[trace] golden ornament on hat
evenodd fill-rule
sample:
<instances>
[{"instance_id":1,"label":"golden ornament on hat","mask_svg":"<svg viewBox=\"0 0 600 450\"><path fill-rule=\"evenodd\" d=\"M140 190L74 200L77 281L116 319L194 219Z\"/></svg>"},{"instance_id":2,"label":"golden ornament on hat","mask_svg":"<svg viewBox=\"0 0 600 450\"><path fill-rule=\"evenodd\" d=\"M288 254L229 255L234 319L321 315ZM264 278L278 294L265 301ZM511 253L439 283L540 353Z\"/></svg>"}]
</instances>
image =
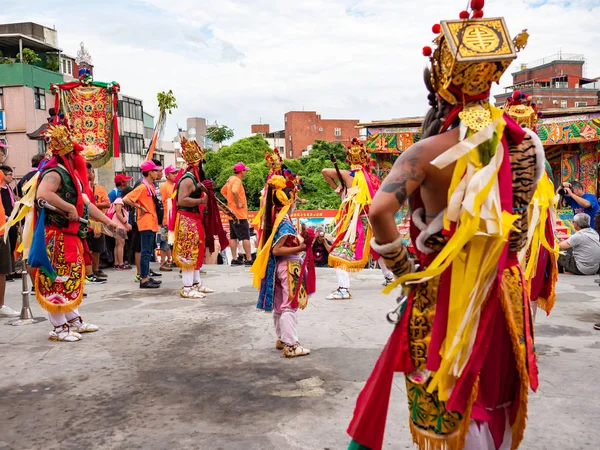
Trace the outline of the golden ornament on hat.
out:
<instances>
[{"instance_id":1,"label":"golden ornament on hat","mask_svg":"<svg viewBox=\"0 0 600 450\"><path fill-rule=\"evenodd\" d=\"M196 141L190 141L183 137L181 138L182 156L186 163L190 165L194 165L198 164L204 160L205 155L207 151L199 146Z\"/></svg>"},{"instance_id":2,"label":"golden ornament on hat","mask_svg":"<svg viewBox=\"0 0 600 450\"><path fill-rule=\"evenodd\" d=\"M441 21L441 32L434 41L436 47L431 57L431 81L434 88L444 100L453 105L464 101L464 96L479 96L488 92L492 83L499 81L502 75L516 57L516 52L524 47L526 43L526 35L519 36L513 44L503 18L473 18L464 20Z\"/></svg>"},{"instance_id":3,"label":"golden ornament on hat","mask_svg":"<svg viewBox=\"0 0 600 450\"><path fill-rule=\"evenodd\" d=\"M366 166L370 163L370 157L367 150L362 142L361 142L356 138L354 138L351 143L350 147L346 151L347 162L350 164L351 170L358 170Z\"/></svg>"},{"instance_id":4,"label":"golden ornament on hat","mask_svg":"<svg viewBox=\"0 0 600 450\"><path fill-rule=\"evenodd\" d=\"M48 124L45 133L45 139L48 150L51 154L63 156L72 152L75 148L75 141L70 129L67 126L59 124Z\"/></svg>"},{"instance_id":5,"label":"golden ornament on hat","mask_svg":"<svg viewBox=\"0 0 600 450\"><path fill-rule=\"evenodd\" d=\"M283 162L281 155L277 149L265 149L265 158L267 165L271 170L276 172L281 170Z\"/></svg>"}]
</instances>

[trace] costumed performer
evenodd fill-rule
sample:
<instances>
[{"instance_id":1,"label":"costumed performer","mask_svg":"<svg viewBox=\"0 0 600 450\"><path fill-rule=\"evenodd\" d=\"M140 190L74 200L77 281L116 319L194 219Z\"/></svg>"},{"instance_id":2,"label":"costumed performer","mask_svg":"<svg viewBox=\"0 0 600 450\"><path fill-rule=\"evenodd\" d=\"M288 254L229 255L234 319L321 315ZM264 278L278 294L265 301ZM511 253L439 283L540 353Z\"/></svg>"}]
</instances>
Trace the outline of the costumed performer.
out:
<instances>
[{"instance_id":1,"label":"costumed performer","mask_svg":"<svg viewBox=\"0 0 600 450\"><path fill-rule=\"evenodd\" d=\"M545 171L537 185L533 198L528 208L529 228L527 243L519 255L532 307L534 322L538 306L549 315L554 306L556 298L555 286L558 279L558 242L555 237L557 215L556 210L560 196L555 193L550 164L545 159ZM540 114L532 96L516 90L507 100L504 109L519 125L536 132L538 119Z\"/></svg>"},{"instance_id":2,"label":"costumed performer","mask_svg":"<svg viewBox=\"0 0 600 450\"><path fill-rule=\"evenodd\" d=\"M312 260L312 241L315 233L309 229L304 237L300 236L290 218L302 181L293 174L289 172L286 177L274 174L267 182L264 205L261 212L262 222L260 232L261 237L256 259L250 271L254 274L253 285L259 289L257 308L268 313L272 312L277 340L276 349L283 350L283 355L288 358L308 355L311 351L299 343L297 329L298 318L297 314L298 308L304 309L308 302L308 296L316 290L316 278L314 264ZM299 255L303 252L307 252L304 261Z\"/></svg>"},{"instance_id":3,"label":"costumed performer","mask_svg":"<svg viewBox=\"0 0 600 450\"><path fill-rule=\"evenodd\" d=\"M40 306L49 312L49 317L54 329L49 335L50 340L69 342L81 340L81 333L98 331L98 327L84 321L77 310L84 295L84 285L85 269L83 241L87 233L87 223L80 220L94 219L116 230L117 224L102 213L90 200L91 196L87 176L86 161L80 154L84 147L76 142L70 128L65 124L49 124L44 137L49 151L53 157L40 167L39 181L33 177L38 186L24 196L47 202L47 206L30 212L35 215L35 230L31 241L25 236L23 242L31 242L28 256L29 265L37 269L35 284L36 297ZM22 203L27 204L27 198Z\"/></svg>"},{"instance_id":4,"label":"costumed performer","mask_svg":"<svg viewBox=\"0 0 600 450\"><path fill-rule=\"evenodd\" d=\"M526 245L528 230L527 210L544 167L544 149L535 132L522 128L489 101L491 82L497 82L526 42L526 34L519 35L512 43L503 18L483 19L483 0L471 1L472 14L463 10L459 20L444 21L433 26L436 48L424 47L423 54L430 57L431 67L424 72L431 108L423 124L423 139L401 154L371 205L370 216L374 234L373 245L397 278L385 291L401 283L405 294L388 317L396 326L359 398L348 432L353 438L350 449L381 449L394 372L404 372L409 409L409 427L417 449L476 450L519 448L526 425L529 386L536 391L538 375L534 349L531 309L517 253ZM393 216L408 198L412 216L411 235L422 270L415 274Z\"/></svg>"},{"instance_id":5,"label":"costumed performer","mask_svg":"<svg viewBox=\"0 0 600 450\"><path fill-rule=\"evenodd\" d=\"M358 272L365 268L372 253L375 260L379 259L378 255L371 251L370 243L372 231L367 215L372 200L380 185L380 180L372 171L372 161L366 147L355 137L346 152L347 161L350 165L350 170L338 170L329 168L323 169L322 173L325 179L343 199L335 219L335 239L328 259L329 265L335 268L339 287L326 298L338 300L351 298L349 272ZM384 286L393 279L393 274L382 261L378 261L385 278Z\"/></svg>"},{"instance_id":6,"label":"costumed performer","mask_svg":"<svg viewBox=\"0 0 600 450\"><path fill-rule=\"evenodd\" d=\"M201 148L196 142L181 138L182 155L187 167L182 168L176 178L173 198L177 200L176 214L171 214L169 228L174 231L173 261L182 271L182 277L183 287L180 293L181 297L196 299L204 298L206 294L215 292L204 285L200 277L200 269L204 261L206 246L214 253L214 236L218 236L221 248L226 248L229 244L222 226L212 181L207 179L202 166L206 150Z\"/></svg>"}]
</instances>

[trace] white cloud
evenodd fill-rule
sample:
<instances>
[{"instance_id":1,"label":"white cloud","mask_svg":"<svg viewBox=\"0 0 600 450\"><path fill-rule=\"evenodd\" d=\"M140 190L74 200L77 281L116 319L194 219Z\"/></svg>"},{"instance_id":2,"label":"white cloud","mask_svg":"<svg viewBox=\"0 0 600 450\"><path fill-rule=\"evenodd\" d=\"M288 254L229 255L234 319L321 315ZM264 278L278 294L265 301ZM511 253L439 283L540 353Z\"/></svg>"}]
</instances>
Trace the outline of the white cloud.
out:
<instances>
[{"instance_id":1,"label":"white cloud","mask_svg":"<svg viewBox=\"0 0 600 450\"><path fill-rule=\"evenodd\" d=\"M33 0L25 4L10 0L0 15L0 22L33 21L58 27L60 47L74 54L80 41L84 41L94 57L96 79L120 81L124 93L144 100L146 110L155 114L157 91L173 89L180 107L169 119L168 136L174 135L176 123L183 125L187 116L201 116L227 124L236 130L236 139L249 134L251 124L261 120L274 128L283 128L283 113L296 109L316 110L326 117L368 120L417 115L425 112L427 105L421 74L428 61L421 54L421 49L432 41L431 25L442 19L457 18L465 1L431 0L426 2L381 0L157 0L130 2L110 0L97 4L55 1L48 10L48 2ZM600 36L597 26L600 11L599 0L487 0L486 17L504 16L513 36L526 27L531 35L528 48L520 54L517 64L536 60L558 52L586 54L588 77L600 76L600 51L597 46ZM510 84L510 72L519 66L513 64L501 81L502 86ZM45 12L36 16L30 13L36 10Z\"/></svg>"}]
</instances>

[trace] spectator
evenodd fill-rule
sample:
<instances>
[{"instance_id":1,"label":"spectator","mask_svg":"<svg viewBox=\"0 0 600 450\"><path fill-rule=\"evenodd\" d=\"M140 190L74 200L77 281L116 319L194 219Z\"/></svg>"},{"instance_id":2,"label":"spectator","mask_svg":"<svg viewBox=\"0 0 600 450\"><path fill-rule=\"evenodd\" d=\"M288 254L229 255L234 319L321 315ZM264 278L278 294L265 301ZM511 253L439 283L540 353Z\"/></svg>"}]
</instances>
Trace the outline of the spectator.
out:
<instances>
[{"instance_id":1,"label":"spectator","mask_svg":"<svg viewBox=\"0 0 600 450\"><path fill-rule=\"evenodd\" d=\"M156 240L156 235L159 226L156 190L154 183L162 176L162 167L156 165L154 161L146 161L139 166L144 177L140 185L139 185L123 199L125 204L138 209L137 218L137 226L139 233L141 251L140 260L140 289L152 289L160 287L160 283L150 277L150 261L155 248Z\"/></svg>"},{"instance_id":2,"label":"spectator","mask_svg":"<svg viewBox=\"0 0 600 450\"><path fill-rule=\"evenodd\" d=\"M101 231L101 223L90 220L91 233L88 233L87 239L89 248L92 254L92 272L95 277L101 279L107 278L107 275L100 268L100 256L106 249L105 235ZM104 212L110 207L110 202L106 190L102 187L95 184L95 173L90 163L87 163L87 172L90 188L94 196L93 202L97 208Z\"/></svg>"},{"instance_id":3,"label":"spectator","mask_svg":"<svg viewBox=\"0 0 600 450\"><path fill-rule=\"evenodd\" d=\"M572 235L566 240L559 244L560 250L566 250L566 254L560 255L558 259L559 272L563 273L567 272L578 275L591 275L597 273L600 267L600 238L598 234L594 229L590 228L590 221L589 216L585 213L579 213L574 216L573 222L576 233Z\"/></svg>"},{"instance_id":4,"label":"spectator","mask_svg":"<svg viewBox=\"0 0 600 450\"><path fill-rule=\"evenodd\" d=\"M140 274L141 272L140 268L141 248L140 233L137 226L137 212L135 208L131 208L129 218L132 226L131 239L131 248L127 254L131 254L135 262L137 270L136 281L140 281ZM161 165L162 165L161 161L157 159L152 159L153 164L161 170L157 175L157 180L161 179L163 174ZM133 188L135 189L143 183L145 177L141 176L134 184ZM162 277L162 274L149 270L150 277ZM156 190L156 182L154 182L155 193L157 200L161 190ZM151 260L155 260L155 252L153 251L151 256ZM156 285L162 283L155 280Z\"/></svg>"},{"instance_id":5,"label":"spectator","mask_svg":"<svg viewBox=\"0 0 600 450\"><path fill-rule=\"evenodd\" d=\"M124 206L123 197L127 196L132 190L132 188L128 186L122 190L121 194L114 202L112 208L114 211L114 221L118 224L120 229L125 229L128 233L132 227L129 223L129 210ZM124 263L124 252L125 240L116 236L115 238L114 261L115 262L114 266L115 270L127 270L132 269L130 265Z\"/></svg>"},{"instance_id":6,"label":"spectator","mask_svg":"<svg viewBox=\"0 0 600 450\"><path fill-rule=\"evenodd\" d=\"M13 180L13 171L11 167L2 165L0 168L4 176L1 185L0 194L5 214L5 220L12 214L15 202L15 196L10 184ZM8 240L10 247L10 255L13 272L6 276L6 281L13 281L17 278L21 278L21 274L14 272L15 268L14 253L16 249L19 233L18 227L12 227L9 232Z\"/></svg>"},{"instance_id":7,"label":"spectator","mask_svg":"<svg viewBox=\"0 0 600 450\"><path fill-rule=\"evenodd\" d=\"M37 172L40 164L45 158L45 154L37 154L32 157L31 162L32 166L29 170L26 175L25 174L17 184L16 189L16 193L19 198L23 197L23 188L27 183Z\"/></svg>"},{"instance_id":8,"label":"spectator","mask_svg":"<svg viewBox=\"0 0 600 450\"><path fill-rule=\"evenodd\" d=\"M230 247L232 255L232 260L231 265L243 265L242 261L238 260L238 254L237 250L239 241L242 241L245 255L251 255L250 239L248 217L248 210L245 190L243 186L242 181L249 169L243 162L238 162L234 167L234 175L230 177L221 190L221 194L226 198L228 206L234 213L238 220L238 224L234 222L232 217L230 221ZM247 260L245 264L250 267L254 261Z\"/></svg>"},{"instance_id":9,"label":"spectator","mask_svg":"<svg viewBox=\"0 0 600 450\"><path fill-rule=\"evenodd\" d=\"M328 257L331 250L331 243L325 236L323 227L317 227L315 230L315 235L316 237L312 247L313 251L314 261L316 267L328 267Z\"/></svg>"},{"instance_id":10,"label":"spectator","mask_svg":"<svg viewBox=\"0 0 600 450\"><path fill-rule=\"evenodd\" d=\"M175 186L174 182L178 172L174 165L169 165L164 171L166 181L160 185L160 192L163 205L164 217L161 226L161 233L160 250L161 260L160 271L172 272L172 249L168 242L168 216L169 206Z\"/></svg>"},{"instance_id":11,"label":"spectator","mask_svg":"<svg viewBox=\"0 0 600 450\"><path fill-rule=\"evenodd\" d=\"M123 189L128 186L128 184L132 177L121 174L117 174L114 178L115 188L112 189L108 195L110 202L113 203L116 198L120 197Z\"/></svg>"},{"instance_id":12,"label":"spectator","mask_svg":"<svg viewBox=\"0 0 600 450\"><path fill-rule=\"evenodd\" d=\"M11 251L9 244L4 244L4 226L6 222L6 214L1 203L0 204L0 317L9 317L18 316L19 312L15 311L11 308L4 304L6 283L6 276L12 272L12 260L10 256ZM3 181L4 177L2 173L0 173L1 181Z\"/></svg>"},{"instance_id":13,"label":"spectator","mask_svg":"<svg viewBox=\"0 0 600 450\"><path fill-rule=\"evenodd\" d=\"M564 182L557 192L562 195L565 201L573 210L573 214L586 213L590 218L590 223L593 223L596 215L598 213L599 207L597 198L592 194L585 192L582 184L578 181L573 181L572 183Z\"/></svg>"}]
</instances>

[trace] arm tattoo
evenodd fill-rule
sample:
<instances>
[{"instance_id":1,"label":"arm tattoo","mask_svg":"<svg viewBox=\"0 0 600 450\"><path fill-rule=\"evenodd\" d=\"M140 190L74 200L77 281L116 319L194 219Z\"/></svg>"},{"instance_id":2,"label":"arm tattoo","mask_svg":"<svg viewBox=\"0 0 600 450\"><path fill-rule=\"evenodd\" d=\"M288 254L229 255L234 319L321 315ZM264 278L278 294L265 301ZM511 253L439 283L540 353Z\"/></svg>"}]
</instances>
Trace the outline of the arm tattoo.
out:
<instances>
[{"instance_id":1,"label":"arm tattoo","mask_svg":"<svg viewBox=\"0 0 600 450\"><path fill-rule=\"evenodd\" d=\"M395 166L384 182L381 188L383 192L394 194L399 204L403 205L409 195L409 191L408 182L420 184L424 181L425 177L424 171L420 166L420 159L418 153L413 152L412 154L408 155L403 159L396 162Z\"/></svg>"}]
</instances>

